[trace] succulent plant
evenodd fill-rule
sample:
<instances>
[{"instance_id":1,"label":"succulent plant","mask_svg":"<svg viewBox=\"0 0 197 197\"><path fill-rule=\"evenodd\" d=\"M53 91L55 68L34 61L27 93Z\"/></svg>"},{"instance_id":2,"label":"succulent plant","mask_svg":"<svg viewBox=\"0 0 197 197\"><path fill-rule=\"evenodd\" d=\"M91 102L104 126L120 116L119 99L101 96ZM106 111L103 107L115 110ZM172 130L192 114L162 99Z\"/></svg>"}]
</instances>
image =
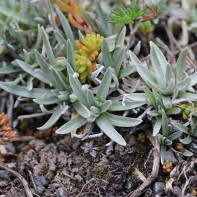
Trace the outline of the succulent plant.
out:
<instances>
[{"instance_id":1,"label":"succulent plant","mask_svg":"<svg viewBox=\"0 0 197 197\"><path fill-rule=\"evenodd\" d=\"M182 115L183 119L189 119L191 114L192 109L192 105L189 103L185 103L187 102L180 104L178 106L181 110ZM197 103L196 102L192 102L194 107L193 112L196 112L197 110Z\"/></svg>"},{"instance_id":2,"label":"succulent plant","mask_svg":"<svg viewBox=\"0 0 197 197\"><path fill-rule=\"evenodd\" d=\"M142 23L139 25L138 32L141 32L147 36L149 36L152 31L153 31L154 27L151 23L151 21L149 20L147 21L146 21Z\"/></svg>"},{"instance_id":3,"label":"succulent plant","mask_svg":"<svg viewBox=\"0 0 197 197\"><path fill-rule=\"evenodd\" d=\"M82 83L86 83L86 79L87 77L90 82L91 80L91 73L97 69L96 64L96 59L100 52L103 39L103 37L98 34L97 35L94 33L90 33L92 34L86 34L86 37L81 39L77 46L80 49L77 51L75 51L76 70L80 75L80 79Z\"/></svg>"},{"instance_id":4,"label":"succulent plant","mask_svg":"<svg viewBox=\"0 0 197 197\"><path fill-rule=\"evenodd\" d=\"M83 12L82 7L83 0L79 0L78 4L77 2L76 4L76 0L70 0L66 1L60 0L51 0L51 2L57 4L62 11L66 13L67 13L69 22L78 29L87 33L89 33L93 32L92 28L85 16Z\"/></svg>"},{"instance_id":5,"label":"succulent plant","mask_svg":"<svg viewBox=\"0 0 197 197\"><path fill-rule=\"evenodd\" d=\"M163 171L167 173L170 173L172 171L173 167L173 163L169 161L165 161L163 164Z\"/></svg>"}]
</instances>

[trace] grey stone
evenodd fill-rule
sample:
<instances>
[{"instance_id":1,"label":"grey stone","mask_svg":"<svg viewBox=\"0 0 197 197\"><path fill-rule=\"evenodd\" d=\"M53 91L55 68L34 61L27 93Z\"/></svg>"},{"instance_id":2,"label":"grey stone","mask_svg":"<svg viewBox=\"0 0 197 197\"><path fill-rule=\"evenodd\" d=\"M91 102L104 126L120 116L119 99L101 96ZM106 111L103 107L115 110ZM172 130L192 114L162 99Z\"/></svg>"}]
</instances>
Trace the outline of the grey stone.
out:
<instances>
[{"instance_id":1,"label":"grey stone","mask_svg":"<svg viewBox=\"0 0 197 197\"><path fill-rule=\"evenodd\" d=\"M165 154L165 161L168 161L173 163L176 164L178 163L178 161L175 157L173 152L170 150L168 150Z\"/></svg>"},{"instance_id":2,"label":"grey stone","mask_svg":"<svg viewBox=\"0 0 197 197\"><path fill-rule=\"evenodd\" d=\"M12 143L8 143L5 147L7 151L13 154L17 153L16 152L16 149L14 145Z\"/></svg>"},{"instance_id":3,"label":"grey stone","mask_svg":"<svg viewBox=\"0 0 197 197\"><path fill-rule=\"evenodd\" d=\"M156 195L160 195L164 194L165 190L165 183L161 182L156 182L153 186L153 192L156 197Z\"/></svg>"},{"instance_id":4,"label":"grey stone","mask_svg":"<svg viewBox=\"0 0 197 197\"><path fill-rule=\"evenodd\" d=\"M57 195L60 197L68 197L68 195L67 191L65 187L61 187L57 189Z\"/></svg>"},{"instance_id":5,"label":"grey stone","mask_svg":"<svg viewBox=\"0 0 197 197\"><path fill-rule=\"evenodd\" d=\"M44 176L37 176L39 177L35 177L34 180L36 186L44 186L48 185L48 182Z\"/></svg>"},{"instance_id":6,"label":"grey stone","mask_svg":"<svg viewBox=\"0 0 197 197\"><path fill-rule=\"evenodd\" d=\"M9 175L8 171L4 170L0 170L0 179L7 180L9 180Z\"/></svg>"},{"instance_id":7,"label":"grey stone","mask_svg":"<svg viewBox=\"0 0 197 197\"><path fill-rule=\"evenodd\" d=\"M42 195L45 190L45 187L41 185L40 185L36 187L36 190L39 195Z\"/></svg>"},{"instance_id":8,"label":"grey stone","mask_svg":"<svg viewBox=\"0 0 197 197\"><path fill-rule=\"evenodd\" d=\"M175 186L174 185L172 193L177 196L180 196L181 192L181 189L179 187Z\"/></svg>"},{"instance_id":9,"label":"grey stone","mask_svg":"<svg viewBox=\"0 0 197 197\"><path fill-rule=\"evenodd\" d=\"M71 147L68 147L63 144L61 144L58 146L58 150L61 151L66 152L70 152L71 151Z\"/></svg>"}]
</instances>

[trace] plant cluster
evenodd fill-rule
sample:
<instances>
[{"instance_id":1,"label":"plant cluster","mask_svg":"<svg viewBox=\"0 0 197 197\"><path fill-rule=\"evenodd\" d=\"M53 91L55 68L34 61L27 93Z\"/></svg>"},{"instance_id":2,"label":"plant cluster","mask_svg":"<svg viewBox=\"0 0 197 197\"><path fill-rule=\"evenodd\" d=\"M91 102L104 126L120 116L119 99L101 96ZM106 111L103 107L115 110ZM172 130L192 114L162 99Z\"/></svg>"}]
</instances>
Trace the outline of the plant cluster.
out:
<instances>
[{"instance_id":1,"label":"plant cluster","mask_svg":"<svg viewBox=\"0 0 197 197\"><path fill-rule=\"evenodd\" d=\"M51 115L47 122L37 129L45 130L51 127L60 119L65 122L55 132L59 134L69 133L80 138L89 136L94 126L102 132L95 135L99 136L105 133L112 141L125 146L126 142L115 127L136 127L143 122L142 117L133 114L143 110L145 105L148 109L145 113L146 118L152 121L152 135L158 138L161 148L161 162L164 163L166 150L176 142L184 144L190 143L197 137L196 120L196 104L197 94L189 92L197 83L196 73L191 75L185 74L185 67L187 63L187 57L188 49L186 48L181 51L176 63L170 64L159 47L155 44L155 40L150 42L150 54L145 63L140 61L135 53L128 49L126 44L126 28L123 24L134 24L135 19L144 16L145 23L141 23L138 30L146 34L152 31L153 27L149 19L155 19L157 11L147 5L146 10L140 11L139 1L132 1L129 9L122 3L122 7L118 7L118 12L112 11L111 22L120 25L116 27L108 22L108 13L102 9L101 5L97 1L96 6L98 18L90 20L82 11L82 1L61 1L50 0L54 3L52 8L57 16L58 27L51 25L51 12L47 18L40 8L39 3L28 2L23 10L19 1L10 0L0 3L0 23L4 28L1 33L1 52L6 58L6 54L11 54L10 61L0 63L0 73L4 75L0 85L1 89L21 97L32 99L34 103L38 104L42 112ZM140 80L143 85L140 91L125 91L123 87L134 79L132 74ZM8 141L15 139L15 134L9 126L7 116L1 113L1 118L6 126L2 128L12 134ZM183 146L179 154L189 157L193 154ZM78 29L78 39L69 22ZM137 140L144 142L145 134L140 134ZM35 17L39 15L39 20L33 23L28 20ZM161 0L158 9L159 13L162 6L167 4ZM13 9L14 15L9 14L9 9ZM11 2L15 2L15 8L11 7ZM27 18L23 17L29 11L30 13ZM170 167L166 165L167 173ZM67 13L67 19L63 12ZM81 31L88 33L83 35Z\"/></svg>"}]
</instances>

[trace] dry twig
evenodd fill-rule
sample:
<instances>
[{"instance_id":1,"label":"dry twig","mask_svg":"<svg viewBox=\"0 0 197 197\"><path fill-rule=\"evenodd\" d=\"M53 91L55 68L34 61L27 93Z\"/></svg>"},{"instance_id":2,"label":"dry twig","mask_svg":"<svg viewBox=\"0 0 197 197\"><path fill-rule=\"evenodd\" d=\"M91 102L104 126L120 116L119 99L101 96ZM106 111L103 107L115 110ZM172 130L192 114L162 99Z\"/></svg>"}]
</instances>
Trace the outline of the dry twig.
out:
<instances>
[{"instance_id":1,"label":"dry twig","mask_svg":"<svg viewBox=\"0 0 197 197\"><path fill-rule=\"evenodd\" d=\"M154 148L153 153L154 158L153 159L153 164L152 171L150 175L142 185L131 193L131 194L128 195L128 197L135 197L140 196L144 191L145 193L145 189L147 189L150 184L155 180L158 175L160 163L160 147L157 136L152 140L154 140L153 144Z\"/></svg>"},{"instance_id":2,"label":"dry twig","mask_svg":"<svg viewBox=\"0 0 197 197\"><path fill-rule=\"evenodd\" d=\"M9 168L4 166L3 163L0 163L0 168L4 169L5 170L6 170L14 175L20 180L24 187L27 197L33 197L33 196L29 188L28 183L19 173Z\"/></svg>"}]
</instances>

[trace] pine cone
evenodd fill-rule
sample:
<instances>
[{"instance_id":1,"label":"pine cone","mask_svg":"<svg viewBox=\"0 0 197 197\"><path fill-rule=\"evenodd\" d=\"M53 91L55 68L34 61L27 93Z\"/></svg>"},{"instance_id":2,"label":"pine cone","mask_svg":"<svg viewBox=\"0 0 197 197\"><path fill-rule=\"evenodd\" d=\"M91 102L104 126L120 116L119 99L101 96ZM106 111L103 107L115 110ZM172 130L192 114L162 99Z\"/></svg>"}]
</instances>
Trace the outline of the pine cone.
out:
<instances>
[{"instance_id":1,"label":"pine cone","mask_svg":"<svg viewBox=\"0 0 197 197\"><path fill-rule=\"evenodd\" d=\"M5 114L3 111L0 115L0 140L2 140L4 142L10 142L18 140L18 135L16 135L16 131L12 131L14 130L10 127L9 122L9 117L10 116L6 115Z\"/></svg>"}]
</instances>

